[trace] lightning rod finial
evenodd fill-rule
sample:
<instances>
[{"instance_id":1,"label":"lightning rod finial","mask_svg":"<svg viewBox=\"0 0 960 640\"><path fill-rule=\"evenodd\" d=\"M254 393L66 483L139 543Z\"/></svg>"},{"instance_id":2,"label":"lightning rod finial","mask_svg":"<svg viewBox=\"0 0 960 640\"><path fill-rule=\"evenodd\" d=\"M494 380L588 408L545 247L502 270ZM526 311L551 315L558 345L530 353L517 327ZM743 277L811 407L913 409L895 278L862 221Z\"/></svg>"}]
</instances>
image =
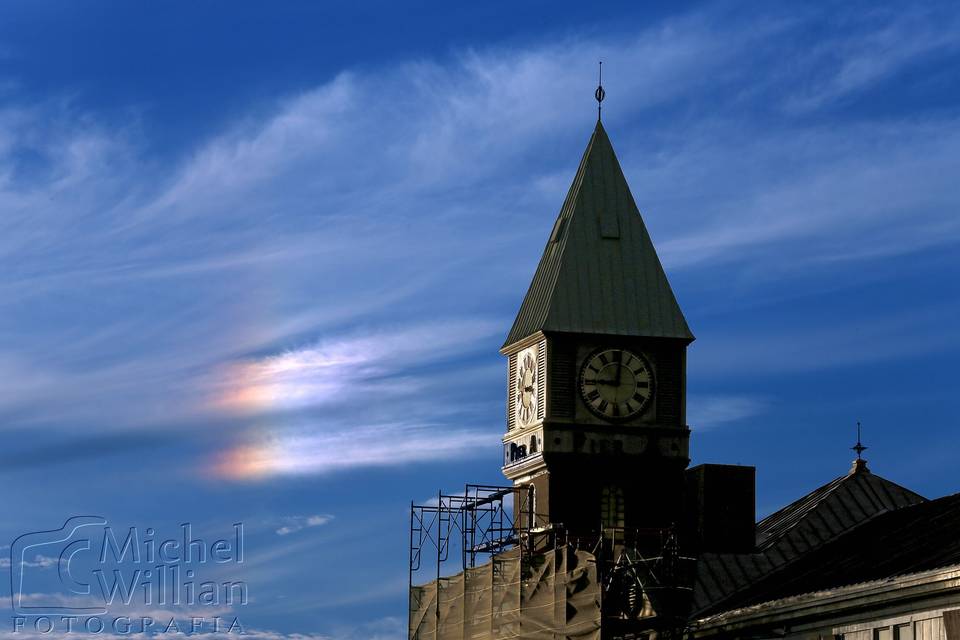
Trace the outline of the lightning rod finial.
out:
<instances>
[{"instance_id":1,"label":"lightning rod finial","mask_svg":"<svg viewBox=\"0 0 960 640\"><path fill-rule=\"evenodd\" d=\"M602 85L602 60L598 62L599 70L599 79L597 88L595 92L595 98L598 104L598 123L601 119L602 103L605 97L605 91Z\"/></svg>"}]
</instances>

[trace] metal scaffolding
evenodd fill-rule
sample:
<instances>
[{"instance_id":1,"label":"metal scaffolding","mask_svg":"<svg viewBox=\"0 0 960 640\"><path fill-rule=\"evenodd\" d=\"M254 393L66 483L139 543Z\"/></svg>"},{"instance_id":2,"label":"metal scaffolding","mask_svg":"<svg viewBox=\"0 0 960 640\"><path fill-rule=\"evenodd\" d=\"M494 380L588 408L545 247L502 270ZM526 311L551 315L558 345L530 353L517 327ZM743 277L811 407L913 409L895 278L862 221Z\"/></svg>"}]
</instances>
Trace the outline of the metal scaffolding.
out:
<instances>
[{"instance_id":1,"label":"metal scaffolding","mask_svg":"<svg viewBox=\"0 0 960 640\"><path fill-rule=\"evenodd\" d=\"M475 568L479 557L482 562L491 559L493 555L518 547L521 540L529 540L530 525L535 522L532 486L525 487L466 484L462 494L445 494L439 491L435 503L418 505L411 502L409 565L409 587L412 594L416 575L424 569L425 560L434 565L435 575L431 576L439 584L452 555L460 555L460 571ZM440 601L437 597L435 607L435 616L440 618Z\"/></svg>"},{"instance_id":2,"label":"metal scaffolding","mask_svg":"<svg viewBox=\"0 0 960 640\"><path fill-rule=\"evenodd\" d=\"M421 639L500 637L541 637L537 633L560 633L564 637L599 638L600 629L616 631L616 637L682 638L691 601L696 560L681 555L674 530L609 528L587 537L571 537L561 525L537 522L531 488L467 484L462 493L451 495L439 492L435 501L425 505L411 504L409 573L410 599L409 637Z\"/></svg>"},{"instance_id":3,"label":"metal scaffolding","mask_svg":"<svg viewBox=\"0 0 960 640\"><path fill-rule=\"evenodd\" d=\"M511 548L524 538L535 521L533 506L533 487L524 487L466 484L462 494L450 494L438 493L436 503L420 505L411 503L409 568L411 586L415 574L421 570L425 559L424 553L427 548L436 554L430 559L436 562L437 578L441 577L444 564L450 560L451 551L458 551L461 558L460 571L477 566L478 557L486 558ZM520 522L515 522L515 513L520 515Z\"/></svg>"}]
</instances>

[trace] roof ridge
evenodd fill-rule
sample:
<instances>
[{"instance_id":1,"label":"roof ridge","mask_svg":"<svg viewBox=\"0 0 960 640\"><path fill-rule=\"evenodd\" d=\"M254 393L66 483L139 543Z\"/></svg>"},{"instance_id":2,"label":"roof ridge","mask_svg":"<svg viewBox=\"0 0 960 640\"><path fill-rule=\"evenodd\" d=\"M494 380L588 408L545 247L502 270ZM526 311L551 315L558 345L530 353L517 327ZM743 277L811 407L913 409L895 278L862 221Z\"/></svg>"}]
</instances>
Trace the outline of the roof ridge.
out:
<instances>
[{"instance_id":1,"label":"roof ridge","mask_svg":"<svg viewBox=\"0 0 960 640\"><path fill-rule=\"evenodd\" d=\"M920 494L900 484L871 472L868 474L864 474L864 478L874 478L884 483L884 485L891 485L902 491L909 493L921 499L921 503L930 502L931 500ZM852 477L858 474L851 474ZM960 495L960 491L958 494L951 494L954 495ZM948 496L940 496L943 497L950 497Z\"/></svg>"},{"instance_id":2,"label":"roof ridge","mask_svg":"<svg viewBox=\"0 0 960 640\"><path fill-rule=\"evenodd\" d=\"M810 506L802 511L806 514L820 502L825 499L840 487L850 475L844 475L836 478L827 483L816 488L773 513L760 520L757 524L757 538L761 537L761 530L765 523L775 520L778 516L782 517L788 513L800 513L799 509L809 504ZM757 549L761 550L769 547L797 525L804 518L800 517L779 531L779 535L774 536L774 527L770 527L771 531L761 544L758 539ZM769 539L770 544L766 544Z\"/></svg>"},{"instance_id":3,"label":"roof ridge","mask_svg":"<svg viewBox=\"0 0 960 640\"><path fill-rule=\"evenodd\" d=\"M549 285L549 293L545 300L544 313L542 324L548 324L553 298L557 291L556 284L562 272L565 260L565 250L571 234L563 232L570 230L570 221L576 211L576 202L579 198L586 172L587 163L597 137L597 130L603 126L598 121L597 126L591 136L580 162L577 172L562 206L557 222L560 228L554 230L547 242L547 249L553 240L553 233L558 233L556 267Z\"/></svg>"},{"instance_id":4,"label":"roof ridge","mask_svg":"<svg viewBox=\"0 0 960 640\"><path fill-rule=\"evenodd\" d=\"M520 323L526 303L536 287L546 289L547 293L543 301L542 308L537 324L545 324L550 310L552 299L556 291L556 284L560 274L565 250L569 234L564 232L575 209L575 202L579 196L586 170L587 161L592 150L596 137L597 129L595 128L583 153L572 183L562 204L553 228L548 238L533 278L524 297L521 307L505 342L503 348L512 343L511 337ZM548 265L544 264L553 243L558 244L554 249L556 264L552 274L548 272ZM538 277L543 269L544 275L548 282L542 282Z\"/></svg>"},{"instance_id":5,"label":"roof ridge","mask_svg":"<svg viewBox=\"0 0 960 640\"><path fill-rule=\"evenodd\" d=\"M854 529L885 513L913 505L891 506L898 499L888 491L891 487L916 498L923 502L928 501L925 497L881 476L871 473L848 473L833 480L789 504L757 523L757 549L763 551L770 549L798 526L823 503L839 489L853 482L863 482L873 491L873 483L879 482L886 496L875 496L879 501L878 508L861 520L849 527L845 527L843 532ZM783 520L783 527L778 527L775 521L778 517ZM762 530L766 523L767 532Z\"/></svg>"}]
</instances>

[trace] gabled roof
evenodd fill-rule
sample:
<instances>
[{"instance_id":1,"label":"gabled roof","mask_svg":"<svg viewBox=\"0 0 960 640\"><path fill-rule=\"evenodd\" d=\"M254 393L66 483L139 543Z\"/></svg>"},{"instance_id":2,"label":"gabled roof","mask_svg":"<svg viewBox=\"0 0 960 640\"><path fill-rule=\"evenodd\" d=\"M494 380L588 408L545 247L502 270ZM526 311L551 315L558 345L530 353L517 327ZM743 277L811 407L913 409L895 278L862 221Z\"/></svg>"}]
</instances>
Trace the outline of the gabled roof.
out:
<instances>
[{"instance_id":1,"label":"gabled roof","mask_svg":"<svg viewBox=\"0 0 960 640\"><path fill-rule=\"evenodd\" d=\"M815 550L800 557L784 571L772 575L757 583L738 599L746 605L805 593L905 575L960 564L960 493L933 500L921 502L883 513Z\"/></svg>"},{"instance_id":2,"label":"gabled roof","mask_svg":"<svg viewBox=\"0 0 960 640\"><path fill-rule=\"evenodd\" d=\"M757 552L750 554L703 554L699 560L694 609L702 613L727 609L744 604L755 593L758 584L773 585L790 582L795 570L823 549L848 536L858 534L862 527L885 514L898 513L907 508L926 503L925 498L899 485L872 473L860 461L848 473L820 487L760 521L756 530Z\"/></svg>"},{"instance_id":3,"label":"gabled roof","mask_svg":"<svg viewBox=\"0 0 960 640\"><path fill-rule=\"evenodd\" d=\"M757 545L759 550L777 550L785 562L840 535L879 514L922 502L924 498L918 494L868 471L865 465L855 465L850 472L815 490L760 521L757 526Z\"/></svg>"},{"instance_id":4,"label":"gabled roof","mask_svg":"<svg viewBox=\"0 0 960 640\"><path fill-rule=\"evenodd\" d=\"M504 346L509 346L540 331L585 333L674 338L690 341L694 339L676 300L602 124L598 121L526 295Z\"/></svg>"}]
</instances>

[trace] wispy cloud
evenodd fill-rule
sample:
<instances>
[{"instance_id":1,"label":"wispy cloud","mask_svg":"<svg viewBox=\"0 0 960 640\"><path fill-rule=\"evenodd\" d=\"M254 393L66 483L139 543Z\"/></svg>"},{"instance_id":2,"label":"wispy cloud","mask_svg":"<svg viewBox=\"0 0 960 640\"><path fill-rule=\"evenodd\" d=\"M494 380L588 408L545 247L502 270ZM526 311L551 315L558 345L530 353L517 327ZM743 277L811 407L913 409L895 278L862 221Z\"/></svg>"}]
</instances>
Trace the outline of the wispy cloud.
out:
<instances>
[{"instance_id":1,"label":"wispy cloud","mask_svg":"<svg viewBox=\"0 0 960 640\"><path fill-rule=\"evenodd\" d=\"M692 348L689 364L702 375L714 375L719 372L745 374L781 374L830 369L920 355L957 348L960 344L960 335L941 330L945 318L956 316L956 312L935 307L912 309L882 318L853 319L852 325L825 322L819 326L808 325L799 330L794 327L763 327L714 333Z\"/></svg>"},{"instance_id":2,"label":"wispy cloud","mask_svg":"<svg viewBox=\"0 0 960 640\"><path fill-rule=\"evenodd\" d=\"M594 69L583 60L609 60L607 123L667 268L704 282L718 263L789 278L813 266L872 260L960 242L957 119L944 111L826 125L809 114L894 78L901 70L952 49L952 23L925 12L844 14L846 29L830 33L822 47L800 47L813 14L782 15L773 9L746 24L719 18L712 9L599 38L579 37L460 51L446 60L408 60L371 70L345 70L320 86L287 96L168 157L150 155L151 143L132 123L103 122L68 102L0 109L0 378L0 420L6 429L60 429L82 423L99 432L175 429L188 434L198 422L224 432L217 467L226 476L322 473L358 466L415 463L437 445L454 457L471 456L503 417L499 398L444 387L434 400L458 358L472 361L456 367L458 378L494 371L496 334L507 327L588 134ZM789 54L796 63L758 74L754 61ZM467 425L450 435L448 419ZM346 418L350 402L364 411ZM738 414L729 406L713 416Z\"/></svg>"},{"instance_id":3,"label":"wispy cloud","mask_svg":"<svg viewBox=\"0 0 960 640\"><path fill-rule=\"evenodd\" d=\"M232 412L262 411L268 409L297 409L328 404L354 402L360 396L372 397L385 393L393 395L411 392L418 385L413 379L396 377L403 368L434 363L457 354L480 339L495 336L498 328L494 323L477 320L450 321L388 330L375 330L359 336L347 336L257 359L232 363L226 367L220 380L213 385L219 389L213 406Z\"/></svg>"},{"instance_id":4,"label":"wispy cloud","mask_svg":"<svg viewBox=\"0 0 960 640\"><path fill-rule=\"evenodd\" d=\"M403 606L406 571L382 572L394 550L378 541L404 523L396 493L429 494L425 479L382 491L398 506L372 510L362 497L338 505L338 474L363 469L423 468L490 457L494 474L503 424L504 364L496 349L522 297L593 124L595 60L605 59L604 119L641 210L698 339L690 351L689 423L697 431L763 422L772 409L791 411L776 377L957 349L956 308L943 283L919 305L834 312L818 297L819 312L759 319L736 306L759 303L756 289L775 283L778 296L794 295L794 284L843 287L851 274L909 267L889 258L960 245L960 123L952 102L958 15L948 2L886 11L839 3L829 9L759 4L742 11L713 3L664 20L534 37L336 71L325 81L254 104L232 103L230 120L209 123L202 136L158 143L148 112L125 119L122 104L100 114L66 98L35 103L18 83L0 80L0 425L8 439L6 473L46 473L63 497L39 495L38 483L20 483L10 495L20 522L57 520L66 504L99 504L129 512L134 475L163 469L164 490L150 500L157 513L249 514L250 551L242 575L266 601L251 604L249 635L264 640L363 640L404 637L402 619L356 624L357 612L375 617ZM307 559L357 582L347 593L319 580ZM306 633L274 632L264 621L288 614ZM76 470L51 467L72 460L95 487L79 487ZM90 458L112 452L115 473ZM168 473L180 463L203 478ZM379 586L368 588L365 573L381 572ZM740 300L717 292L734 281ZM262 513L281 504L286 521Z\"/></svg>"},{"instance_id":5,"label":"wispy cloud","mask_svg":"<svg viewBox=\"0 0 960 640\"><path fill-rule=\"evenodd\" d=\"M109 615L104 617L108 624L116 618L121 618L121 624L126 624L133 620L148 618L161 627L167 624L171 619L183 622L195 617L205 618L208 627L214 616L224 616L238 612L239 607L216 604L202 605L201 604L170 606L166 607L134 602L125 604L119 601L111 602ZM18 602L21 606L38 608L55 607L72 609L80 611L84 609L98 609L104 606L104 600L96 596L55 593L24 593L17 596ZM27 616L25 627L21 631L30 634L30 623L36 622L34 616ZM74 631L82 635L86 630L78 623ZM65 625L66 621L57 619L54 624L58 622ZM64 631L59 628L55 631Z\"/></svg>"},{"instance_id":6,"label":"wispy cloud","mask_svg":"<svg viewBox=\"0 0 960 640\"><path fill-rule=\"evenodd\" d=\"M476 456L497 442L498 430L480 431L457 429L441 424L380 423L329 432L324 432L308 427L299 430L292 428L277 429L263 428L248 442L244 442L222 452L214 464L214 471L222 477L236 479L256 479L273 476L293 476L309 474L322 474L362 467L385 467L442 460L448 461Z\"/></svg>"},{"instance_id":7,"label":"wispy cloud","mask_svg":"<svg viewBox=\"0 0 960 640\"><path fill-rule=\"evenodd\" d=\"M32 560L25 560L17 564L25 567L46 569L58 566L59 562L58 558L40 555L36 555ZM9 569L11 566L11 560L9 556L0 556L0 568L4 568Z\"/></svg>"},{"instance_id":8,"label":"wispy cloud","mask_svg":"<svg viewBox=\"0 0 960 640\"><path fill-rule=\"evenodd\" d=\"M831 37L815 46L808 54L808 63L816 65L818 73L808 88L791 97L787 104L789 108L803 111L815 109L831 102L849 97L903 71L915 62L929 56L957 51L960 45L952 35L960 25L955 12L931 4L925 5L898 6L894 9L877 7L860 15L858 26L868 28L852 35ZM852 26L857 22L847 21Z\"/></svg>"},{"instance_id":9,"label":"wispy cloud","mask_svg":"<svg viewBox=\"0 0 960 640\"><path fill-rule=\"evenodd\" d=\"M210 408L228 415L264 415L242 440L218 454L213 470L222 477L247 479L276 475L319 474L358 467L399 465L428 460L432 456L468 457L496 436L493 430L452 429L437 421L446 411L455 410L465 389L439 396L430 389L445 385L449 367L457 366L460 379L467 380L469 366L451 364L446 360L462 358L463 349L495 334L490 323L479 321L462 321L408 327L341 339L227 366L218 382L210 386L217 391ZM387 418L402 406L407 419L402 422ZM358 425L358 414L367 422Z\"/></svg>"},{"instance_id":10,"label":"wispy cloud","mask_svg":"<svg viewBox=\"0 0 960 640\"><path fill-rule=\"evenodd\" d=\"M732 394L728 395L702 395L692 394L688 402L687 422L697 431L710 430L725 424L735 422L756 416L766 410L769 403L764 399L758 397Z\"/></svg>"},{"instance_id":11,"label":"wispy cloud","mask_svg":"<svg viewBox=\"0 0 960 640\"><path fill-rule=\"evenodd\" d=\"M326 525L334 519L334 516L327 514L316 514L308 516L289 516L282 519L284 524L274 531L277 535L284 536L298 532L304 529Z\"/></svg>"},{"instance_id":12,"label":"wispy cloud","mask_svg":"<svg viewBox=\"0 0 960 640\"><path fill-rule=\"evenodd\" d=\"M956 243L960 237L960 224L955 212L960 204L960 190L948 177L960 169L960 136L954 134L960 121L941 121L847 126L843 130L814 127L782 132L773 137L754 139L750 131L726 122L703 125L696 136L698 144L694 149L682 144L669 153L668 173L679 173L681 167L697 165L696 174L706 174L704 187L729 191L730 171L739 169L742 175L735 192L724 198L704 198L699 209L685 209L673 224L689 229L659 243L665 262L675 268L703 268L721 262L768 264L778 277L787 277L810 265L832 261L861 261L911 253L928 247ZM662 167L638 171L667 190L671 178ZM742 137L746 152L731 158L728 150ZM668 198L667 193L654 193L654 197Z\"/></svg>"}]
</instances>

